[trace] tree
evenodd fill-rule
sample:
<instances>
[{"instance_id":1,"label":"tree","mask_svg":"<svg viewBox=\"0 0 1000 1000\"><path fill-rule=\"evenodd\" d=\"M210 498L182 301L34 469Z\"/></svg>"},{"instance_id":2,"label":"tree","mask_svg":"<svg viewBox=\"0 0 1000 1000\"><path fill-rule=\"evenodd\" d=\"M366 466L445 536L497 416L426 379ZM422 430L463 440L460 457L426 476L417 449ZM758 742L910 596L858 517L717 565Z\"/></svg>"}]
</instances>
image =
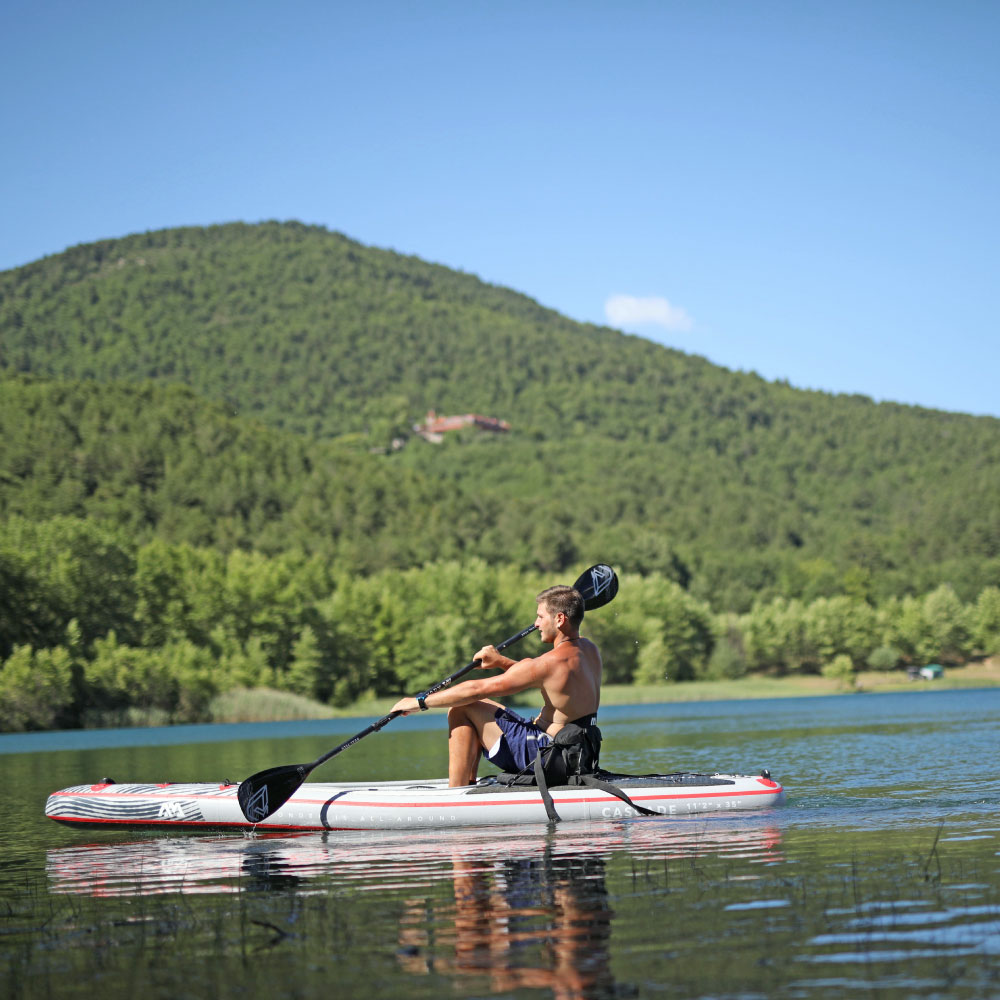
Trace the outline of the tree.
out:
<instances>
[{"instance_id":1,"label":"tree","mask_svg":"<svg viewBox=\"0 0 1000 1000\"><path fill-rule=\"evenodd\" d=\"M0 731L46 730L54 728L63 721L73 699L73 679L74 663L70 652L64 647L35 650L28 646L18 646L0 668Z\"/></svg>"},{"instance_id":2,"label":"tree","mask_svg":"<svg viewBox=\"0 0 1000 1000\"><path fill-rule=\"evenodd\" d=\"M609 626L605 616L595 616L594 631L606 660L618 657L635 665L631 679L639 683L656 683L665 680L689 680L704 673L714 644L712 616L707 605L691 596L677 583L658 574L643 578L622 575L620 582L620 609L615 611L617 622ZM603 636L606 632L610 640L617 636L618 642L605 644Z\"/></svg>"},{"instance_id":3,"label":"tree","mask_svg":"<svg viewBox=\"0 0 1000 1000\"><path fill-rule=\"evenodd\" d=\"M1000 654L1000 587L991 586L984 589L980 594L971 615L971 638L976 649L988 655Z\"/></svg>"},{"instance_id":4,"label":"tree","mask_svg":"<svg viewBox=\"0 0 1000 1000\"><path fill-rule=\"evenodd\" d=\"M136 604L135 617L142 643L146 646L162 646L173 640L187 639L198 645L211 645L213 634L225 614L225 558L217 550L195 547L186 543L172 544L157 538L141 548L137 552L135 578Z\"/></svg>"},{"instance_id":5,"label":"tree","mask_svg":"<svg viewBox=\"0 0 1000 1000\"><path fill-rule=\"evenodd\" d=\"M293 645L290 664L284 678L284 687L294 693L314 699L322 697L320 689L324 678L324 657L314 630L308 625L304 625Z\"/></svg>"},{"instance_id":6,"label":"tree","mask_svg":"<svg viewBox=\"0 0 1000 1000\"><path fill-rule=\"evenodd\" d=\"M29 640L36 648L60 645L70 620L77 620L84 644L113 630L128 638L135 634L134 552L116 531L74 518L61 517L38 523L15 516L0 524L0 628L0 655L17 643Z\"/></svg>"},{"instance_id":7,"label":"tree","mask_svg":"<svg viewBox=\"0 0 1000 1000\"><path fill-rule=\"evenodd\" d=\"M890 602L880 610L887 623L887 643L898 647L910 663L927 663L937 660L948 662L962 662L971 650L970 631L967 611L950 585L942 585L922 598L906 597L899 602Z\"/></svg>"},{"instance_id":8,"label":"tree","mask_svg":"<svg viewBox=\"0 0 1000 1000\"><path fill-rule=\"evenodd\" d=\"M806 642L810 648L812 664L818 667L840 655L847 655L856 668L862 666L879 641L878 622L875 610L864 601L845 596L819 598L805 608L805 634Z\"/></svg>"},{"instance_id":9,"label":"tree","mask_svg":"<svg viewBox=\"0 0 1000 1000\"><path fill-rule=\"evenodd\" d=\"M947 662L956 663L964 662L972 650L971 633L968 611L949 584L942 584L924 598L924 614L932 643L935 648L933 657Z\"/></svg>"},{"instance_id":10,"label":"tree","mask_svg":"<svg viewBox=\"0 0 1000 1000\"><path fill-rule=\"evenodd\" d=\"M846 654L840 654L823 666L821 672L824 677L837 681L840 688L849 689L855 685L855 676L854 665L850 657Z\"/></svg>"},{"instance_id":11,"label":"tree","mask_svg":"<svg viewBox=\"0 0 1000 1000\"><path fill-rule=\"evenodd\" d=\"M799 672L807 668L816 669L816 659L806 635L806 612L801 602L777 598L768 603L755 605L751 613L741 616L740 623L744 636L748 667L755 671L769 671L778 673Z\"/></svg>"}]
</instances>

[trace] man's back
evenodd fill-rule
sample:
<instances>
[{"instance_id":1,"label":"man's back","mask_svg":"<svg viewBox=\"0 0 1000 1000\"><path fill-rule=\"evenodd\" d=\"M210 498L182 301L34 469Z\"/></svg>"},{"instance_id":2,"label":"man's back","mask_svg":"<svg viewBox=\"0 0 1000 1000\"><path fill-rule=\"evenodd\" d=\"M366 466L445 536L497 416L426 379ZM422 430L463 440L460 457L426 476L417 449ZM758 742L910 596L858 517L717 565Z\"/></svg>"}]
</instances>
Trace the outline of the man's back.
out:
<instances>
[{"instance_id":1,"label":"man's back","mask_svg":"<svg viewBox=\"0 0 1000 1000\"><path fill-rule=\"evenodd\" d=\"M578 637L563 640L536 660L545 662L541 687L544 706L535 723L545 728L549 735L555 735L565 723L596 714L600 703L600 690L602 675L602 662L597 646L586 638Z\"/></svg>"}]
</instances>

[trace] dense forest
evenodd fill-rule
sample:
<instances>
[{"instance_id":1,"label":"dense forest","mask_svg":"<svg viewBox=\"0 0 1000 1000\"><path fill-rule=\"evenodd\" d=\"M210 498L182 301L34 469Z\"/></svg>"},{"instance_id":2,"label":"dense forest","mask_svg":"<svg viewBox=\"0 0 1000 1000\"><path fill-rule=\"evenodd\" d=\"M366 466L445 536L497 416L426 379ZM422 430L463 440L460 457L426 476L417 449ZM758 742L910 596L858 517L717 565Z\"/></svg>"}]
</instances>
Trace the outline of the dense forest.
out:
<instances>
[{"instance_id":1,"label":"dense forest","mask_svg":"<svg viewBox=\"0 0 1000 1000\"><path fill-rule=\"evenodd\" d=\"M0 525L0 729L43 728L131 720L202 721L215 695L238 688L271 688L342 706L364 695L388 695L424 689L462 664L482 644L515 634L535 617L532 597L550 577L473 559L362 574L339 570L325 557L293 553L274 555L154 540L137 546L125 532L67 516L37 522L15 515ZM615 604L587 616L583 630L602 646L608 682L643 683L739 677L750 672L785 674L822 673L847 682L860 669L891 671L906 663L957 662L1000 647L1000 587L986 587L974 602L962 602L947 583L920 597L892 598L876 608L862 598L843 595L806 602L776 597L741 615L715 612L673 580L656 574L623 574ZM540 647L530 637L519 647L525 656Z\"/></svg>"},{"instance_id":2,"label":"dense forest","mask_svg":"<svg viewBox=\"0 0 1000 1000\"><path fill-rule=\"evenodd\" d=\"M704 643L675 677L694 676L737 646L736 669L786 669L755 658L745 626L731 643L719 616L745 624L764 607L816 608L840 599L878 614L947 592L962 610L966 639L944 650L981 648L992 633L990 602L1000 571L1000 421L794 389L604 328L575 323L523 296L467 275L293 222L160 231L89 244L0 275L0 656L24 658L61 648L77 668L72 713L84 711L79 664L98 662L109 641L131 650L163 649L177 640L230 664L240 657L205 631L146 629L140 609L152 599L136 568L158 545L186 563L184 607L205 598L190 569L245 559L299 567L319 588L310 601L330 600L346 583L425 573L434 565L488 567L526 581L564 579L601 558L627 576L654 581L705 612ZM131 595L110 617L94 616L43 582L58 533L109 532ZM349 666L333 649L360 649L310 611L275 648L261 635L238 633L243 657L255 641L280 683L304 634L319 644L323 679L313 693L331 699L409 679L365 652L354 682L333 676ZM465 428L431 444L413 430L431 409L440 414L480 413L509 422L508 434ZM436 645L483 638L466 610L441 607L423 621L452 616ZM878 648L892 649L899 664L918 648L881 627L870 650L837 648L859 666ZM654 613L629 641L644 646L646 674L674 655L650 623ZM625 680L642 674L634 653L619 670ZM791 657L805 669L822 669L821 657ZM95 554L94 587L111 565Z\"/></svg>"}]
</instances>

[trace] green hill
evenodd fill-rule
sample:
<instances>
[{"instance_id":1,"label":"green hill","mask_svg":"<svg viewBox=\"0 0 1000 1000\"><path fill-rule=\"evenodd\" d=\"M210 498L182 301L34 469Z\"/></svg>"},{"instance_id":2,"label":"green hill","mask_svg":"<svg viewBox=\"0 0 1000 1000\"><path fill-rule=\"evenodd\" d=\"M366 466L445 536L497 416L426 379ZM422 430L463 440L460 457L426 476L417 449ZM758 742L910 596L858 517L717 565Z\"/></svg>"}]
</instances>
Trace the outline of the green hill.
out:
<instances>
[{"instance_id":1,"label":"green hill","mask_svg":"<svg viewBox=\"0 0 1000 1000\"><path fill-rule=\"evenodd\" d=\"M1000 576L1000 421L797 390L603 328L575 323L514 292L418 259L370 248L317 227L272 223L161 231L91 244L0 274L1 512L41 519L67 513L112 521L135 533L221 547L313 551L367 570L471 555L554 572L602 557L635 572L663 571L721 609L745 610L758 598L849 593L877 600L950 582L968 600ZM435 446L414 435L411 426L432 408L441 413L482 413L511 423L509 435L456 432Z\"/></svg>"},{"instance_id":2,"label":"green hill","mask_svg":"<svg viewBox=\"0 0 1000 1000\"><path fill-rule=\"evenodd\" d=\"M110 524L135 544L157 539L223 549L255 549L271 556L288 550L320 555L361 572L420 564L440 558L461 558L468 543L483 533L483 506L459 502L456 495L442 492L422 473L396 467L333 442L318 442L232 414L181 386L34 379L20 375L3 381L0 399L0 436L5 446L0 481L0 513L42 522L66 515Z\"/></svg>"}]
</instances>

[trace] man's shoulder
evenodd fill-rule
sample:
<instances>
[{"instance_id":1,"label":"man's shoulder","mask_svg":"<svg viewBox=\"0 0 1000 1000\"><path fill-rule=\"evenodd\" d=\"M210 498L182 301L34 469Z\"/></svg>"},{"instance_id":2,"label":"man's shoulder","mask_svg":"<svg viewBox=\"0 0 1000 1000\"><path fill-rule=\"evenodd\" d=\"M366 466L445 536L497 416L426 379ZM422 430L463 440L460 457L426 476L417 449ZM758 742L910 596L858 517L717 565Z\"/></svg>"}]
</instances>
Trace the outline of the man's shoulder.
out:
<instances>
[{"instance_id":1,"label":"man's shoulder","mask_svg":"<svg viewBox=\"0 0 1000 1000\"><path fill-rule=\"evenodd\" d=\"M587 639L579 638L572 643L556 647L539 656L539 660L544 661L553 665L571 663L585 662L594 658L600 659L599 650L594 643Z\"/></svg>"}]
</instances>

